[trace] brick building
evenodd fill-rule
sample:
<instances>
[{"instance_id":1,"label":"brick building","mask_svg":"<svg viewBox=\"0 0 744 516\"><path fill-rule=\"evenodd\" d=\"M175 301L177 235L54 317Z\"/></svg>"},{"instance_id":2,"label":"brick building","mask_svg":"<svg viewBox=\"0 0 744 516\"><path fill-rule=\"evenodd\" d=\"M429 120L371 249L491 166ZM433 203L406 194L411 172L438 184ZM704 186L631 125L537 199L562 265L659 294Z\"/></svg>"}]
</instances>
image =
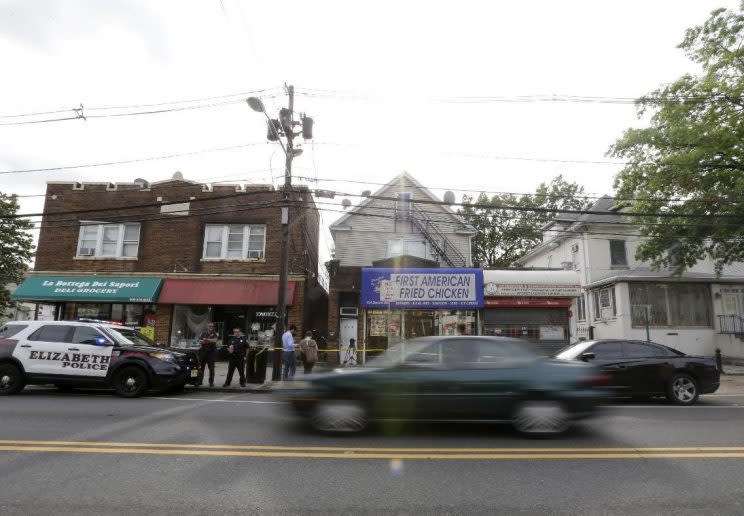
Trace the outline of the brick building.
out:
<instances>
[{"instance_id":1,"label":"brick building","mask_svg":"<svg viewBox=\"0 0 744 516\"><path fill-rule=\"evenodd\" d=\"M269 336L275 323L280 263L282 193L267 185L210 185L184 180L179 172L170 180L152 183L139 179L132 183L87 183L49 182L34 270L14 294L15 299L55 304L55 316L59 319L95 318L117 321L142 328L161 344L189 346L208 321L214 321L222 337L237 325L253 338ZM319 215L309 189L296 186L292 195L288 289L288 324L295 324L300 329L325 329L327 296L317 280L319 228Z\"/></svg>"}]
</instances>

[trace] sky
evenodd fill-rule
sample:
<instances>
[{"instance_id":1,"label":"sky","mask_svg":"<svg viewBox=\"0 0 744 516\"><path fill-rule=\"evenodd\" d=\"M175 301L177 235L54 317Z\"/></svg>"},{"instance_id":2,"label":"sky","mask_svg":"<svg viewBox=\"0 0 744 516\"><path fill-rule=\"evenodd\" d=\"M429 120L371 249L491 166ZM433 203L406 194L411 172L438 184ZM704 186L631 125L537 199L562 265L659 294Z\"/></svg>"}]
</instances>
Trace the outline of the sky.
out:
<instances>
[{"instance_id":1,"label":"sky","mask_svg":"<svg viewBox=\"0 0 744 516\"><path fill-rule=\"evenodd\" d=\"M180 170L186 179L209 182L280 183L284 161L280 147L266 140L265 119L243 102L247 96L261 96L271 116L286 104L285 83L296 86L295 110L315 119L314 140L303 144L304 153L293 161L295 182L355 194L378 187L405 169L440 197L447 188L456 191L458 202L465 191L529 192L559 174L584 186L588 194L609 194L620 165L605 152L627 127L644 125L631 102L560 102L546 99L580 97L633 99L698 68L677 48L687 28L701 23L718 7L736 8L739 0L627 0L623 2L572 1L344 2L255 2L247 0L0 0L0 54L4 67L0 87L0 172L130 160L191 153L183 156L114 165L50 171L0 174L0 191L20 194L22 213L41 212L46 181L164 181ZM329 258L331 243L326 227L339 216L340 207L325 207L321 263ZM130 113L159 110L168 112L134 115ZM86 119L76 118L80 104Z\"/></svg>"}]
</instances>

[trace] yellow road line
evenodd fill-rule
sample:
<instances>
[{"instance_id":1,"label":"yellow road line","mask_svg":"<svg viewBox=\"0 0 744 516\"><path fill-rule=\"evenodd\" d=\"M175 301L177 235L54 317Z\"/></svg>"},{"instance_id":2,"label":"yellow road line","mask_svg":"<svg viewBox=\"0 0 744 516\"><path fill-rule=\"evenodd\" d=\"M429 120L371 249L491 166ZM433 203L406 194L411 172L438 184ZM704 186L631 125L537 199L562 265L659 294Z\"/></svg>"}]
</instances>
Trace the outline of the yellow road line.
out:
<instances>
[{"instance_id":1,"label":"yellow road line","mask_svg":"<svg viewBox=\"0 0 744 516\"><path fill-rule=\"evenodd\" d=\"M395 453L329 453L244 451L228 450L163 449L88 447L43 446L0 446L0 451L69 453L114 454L146 455L187 456L253 457L288 458L370 459L426 459L433 460L443 459L478 460L529 459L641 459L664 458L744 458L744 453L724 453L716 452L694 453L658 453L644 452L622 453L511 453L469 454L455 453L451 454L431 453L417 454Z\"/></svg>"},{"instance_id":2,"label":"yellow road line","mask_svg":"<svg viewBox=\"0 0 744 516\"><path fill-rule=\"evenodd\" d=\"M330 452L349 453L365 452L382 453L437 453L441 454L460 453L529 453L533 454L542 453L644 453L677 452L699 453L704 452L744 452L744 446L699 446L677 447L566 447L540 448L535 447L509 448L448 448L444 447L432 448L405 448L322 446L247 445L209 444L138 443L132 442L71 441L8 440L0 440L0 445L12 445L63 446L121 448L146 448L223 450L272 451Z\"/></svg>"}]
</instances>

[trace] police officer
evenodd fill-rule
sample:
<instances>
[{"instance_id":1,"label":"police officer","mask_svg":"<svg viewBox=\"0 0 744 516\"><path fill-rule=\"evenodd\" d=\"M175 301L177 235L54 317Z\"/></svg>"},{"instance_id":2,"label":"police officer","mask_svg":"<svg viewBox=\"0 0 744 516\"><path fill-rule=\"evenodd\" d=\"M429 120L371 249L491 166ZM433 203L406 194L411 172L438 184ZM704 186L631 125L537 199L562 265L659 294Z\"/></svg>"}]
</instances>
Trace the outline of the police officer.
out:
<instances>
[{"instance_id":1,"label":"police officer","mask_svg":"<svg viewBox=\"0 0 744 516\"><path fill-rule=\"evenodd\" d=\"M201 384L203 381L206 365L209 369L209 386L214 387L216 345L218 339L218 335L215 331L214 323L209 322L207 326L207 329L199 335L198 342L200 346L199 352L200 372Z\"/></svg>"},{"instance_id":2,"label":"police officer","mask_svg":"<svg viewBox=\"0 0 744 516\"><path fill-rule=\"evenodd\" d=\"M248 349L248 342L242 333L240 328L237 327L233 329L233 335L229 336L227 351L228 349L229 359L228 371L225 383L222 387L228 387L231 383L235 369L237 368L239 375L241 387L245 387L246 383L245 372L244 374L245 359Z\"/></svg>"}]
</instances>

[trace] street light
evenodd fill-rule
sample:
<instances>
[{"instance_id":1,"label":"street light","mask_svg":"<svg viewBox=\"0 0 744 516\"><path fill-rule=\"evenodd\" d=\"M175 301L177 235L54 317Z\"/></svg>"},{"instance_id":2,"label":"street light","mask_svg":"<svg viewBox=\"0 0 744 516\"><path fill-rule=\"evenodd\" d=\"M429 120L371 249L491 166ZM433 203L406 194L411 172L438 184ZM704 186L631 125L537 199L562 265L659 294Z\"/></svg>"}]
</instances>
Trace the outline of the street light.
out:
<instances>
[{"instance_id":1,"label":"street light","mask_svg":"<svg viewBox=\"0 0 744 516\"><path fill-rule=\"evenodd\" d=\"M261 99L257 97L250 97L246 99L248 104L254 111L258 112L265 113L265 107Z\"/></svg>"}]
</instances>

